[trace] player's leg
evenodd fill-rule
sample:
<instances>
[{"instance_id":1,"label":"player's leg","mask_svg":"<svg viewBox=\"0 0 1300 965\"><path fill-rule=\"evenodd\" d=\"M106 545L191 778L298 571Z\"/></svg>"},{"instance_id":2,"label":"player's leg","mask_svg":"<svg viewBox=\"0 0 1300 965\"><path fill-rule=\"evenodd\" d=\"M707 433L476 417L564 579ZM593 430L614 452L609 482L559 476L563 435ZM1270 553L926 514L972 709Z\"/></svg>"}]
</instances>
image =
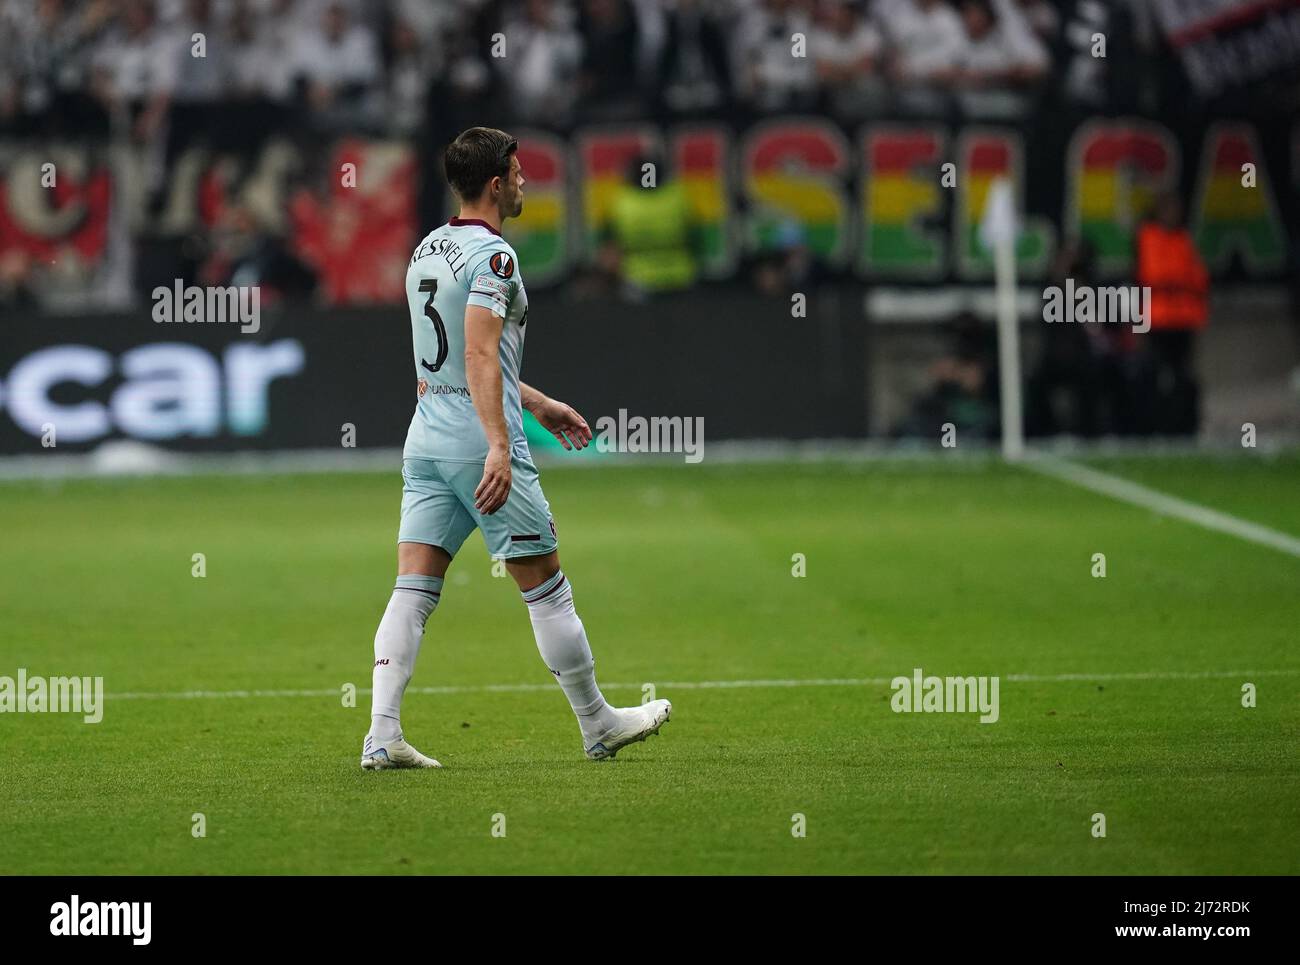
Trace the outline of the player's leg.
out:
<instances>
[{"instance_id":1,"label":"player's leg","mask_svg":"<svg viewBox=\"0 0 1300 965\"><path fill-rule=\"evenodd\" d=\"M403 541L398 546L398 574L395 585L375 636L374 645L375 658L372 675L372 720L370 736L382 741L401 735L400 708L403 695L414 669L426 624L439 602L445 575L452 556L439 546Z\"/></svg>"},{"instance_id":2,"label":"player's leg","mask_svg":"<svg viewBox=\"0 0 1300 965\"><path fill-rule=\"evenodd\" d=\"M528 610L539 654L565 694L580 725L585 745L589 746L618 721L614 712L601 692L594 675L594 660L583 625L575 609L571 587L559 566L558 552L554 550L540 555L506 558L506 568L518 586Z\"/></svg>"},{"instance_id":3,"label":"player's leg","mask_svg":"<svg viewBox=\"0 0 1300 965\"><path fill-rule=\"evenodd\" d=\"M526 603L540 655L565 694L579 722L587 755L595 759L613 756L619 747L658 732L672 708L664 699L639 707L620 709L609 706L596 683L593 658L585 630L575 608L572 589L559 565L558 542L549 506L542 491L537 471L530 459L512 458L512 486L506 504L491 516L475 515L491 556L504 560ZM459 470L456 489L472 508L474 491L482 475L481 465Z\"/></svg>"},{"instance_id":4,"label":"player's leg","mask_svg":"<svg viewBox=\"0 0 1300 965\"><path fill-rule=\"evenodd\" d=\"M415 666L426 623L439 602L445 575L453 556L475 525L435 466L423 460L408 460L403 467L404 486L398 548L398 577L374 639L374 663L372 673L372 723L363 745L362 766L367 769L440 766L437 761L418 752L403 739L400 715L402 698Z\"/></svg>"},{"instance_id":5,"label":"player's leg","mask_svg":"<svg viewBox=\"0 0 1300 965\"><path fill-rule=\"evenodd\" d=\"M638 707L616 708L608 704L598 686L594 671L594 661L583 624L576 611L571 587L559 564L558 551L552 550L540 555L506 558L506 566L519 588L527 605L539 653L565 694L579 723L587 756L596 759L613 757L621 747L657 733L671 712L671 703L661 699Z\"/></svg>"}]
</instances>

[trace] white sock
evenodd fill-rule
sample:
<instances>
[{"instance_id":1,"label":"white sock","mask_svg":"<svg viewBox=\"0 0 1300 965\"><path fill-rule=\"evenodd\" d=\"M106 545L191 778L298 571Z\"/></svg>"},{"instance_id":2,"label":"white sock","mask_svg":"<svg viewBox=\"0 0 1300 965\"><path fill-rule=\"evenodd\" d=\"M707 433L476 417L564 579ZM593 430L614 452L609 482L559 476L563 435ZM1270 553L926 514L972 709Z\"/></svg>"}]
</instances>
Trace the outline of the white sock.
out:
<instances>
[{"instance_id":1,"label":"white sock","mask_svg":"<svg viewBox=\"0 0 1300 965\"><path fill-rule=\"evenodd\" d=\"M389 740L401 735L400 707L403 694L412 675L427 620L437 606L444 580L440 578L411 574L398 576L395 587L376 634L374 644L375 660L372 677L372 722L370 736L378 740Z\"/></svg>"},{"instance_id":2,"label":"white sock","mask_svg":"<svg viewBox=\"0 0 1300 965\"><path fill-rule=\"evenodd\" d=\"M594 676L594 661L582 623L575 610L571 588L562 571L558 571L555 575L538 586L523 593L529 612L539 652L547 667L557 679L578 719L585 741L592 742L607 733L618 721L617 715L602 695Z\"/></svg>"}]
</instances>

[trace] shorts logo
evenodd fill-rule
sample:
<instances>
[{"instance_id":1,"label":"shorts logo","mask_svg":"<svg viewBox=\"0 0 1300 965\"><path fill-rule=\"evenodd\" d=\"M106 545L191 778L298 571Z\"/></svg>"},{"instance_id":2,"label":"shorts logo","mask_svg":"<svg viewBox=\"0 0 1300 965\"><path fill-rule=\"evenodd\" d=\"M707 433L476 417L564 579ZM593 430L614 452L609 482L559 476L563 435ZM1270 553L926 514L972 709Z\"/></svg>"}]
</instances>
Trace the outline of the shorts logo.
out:
<instances>
[{"instance_id":1,"label":"shorts logo","mask_svg":"<svg viewBox=\"0 0 1300 965\"><path fill-rule=\"evenodd\" d=\"M548 520L550 528L553 538L556 538L557 536L556 528L554 523L553 518Z\"/></svg>"},{"instance_id":2,"label":"shorts logo","mask_svg":"<svg viewBox=\"0 0 1300 965\"><path fill-rule=\"evenodd\" d=\"M381 658L376 660L374 666L386 666L390 664L389 658Z\"/></svg>"},{"instance_id":3,"label":"shorts logo","mask_svg":"<svg viewBox=\"0 0 1300 965\"><path fill-rule=\"evenodd\" d=\"M504 252L496 252L490 257L489 266L494 274L503 279L509 279L513 276L514 270L514 265L513 260L509 255Z\"/></svg>"}]
</instances>

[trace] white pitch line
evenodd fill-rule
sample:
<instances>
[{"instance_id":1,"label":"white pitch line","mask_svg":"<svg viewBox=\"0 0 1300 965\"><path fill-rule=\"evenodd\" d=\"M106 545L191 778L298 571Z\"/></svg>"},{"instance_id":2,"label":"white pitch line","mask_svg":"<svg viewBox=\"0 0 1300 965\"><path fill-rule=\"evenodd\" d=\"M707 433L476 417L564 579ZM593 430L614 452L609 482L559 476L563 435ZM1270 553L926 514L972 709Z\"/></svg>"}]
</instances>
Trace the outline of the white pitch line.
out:
<instances>
[{"instance_id":1,"label":"white pitch line","mask_svg":"<svg viewBox=\"0 0 1300 965\"><path fill-rule=\"evenodd\" d=\"M1256 671L1160 671L1117 673L1069 673L1049 675L1027 674L1002 674L1002 679L1018 683L1047 683L1222 679L1300 675L1300 668ZM828 678L701 681L655 681L655 688L677 690L714 689L788 688L839 686L856 687L889 685L894 678L874 677L870 678ZM109 693L105 695L114 699L156 700L163 699L218 699L303 697L318 698L340 696L340 689L287 690L249 690ZM457 695L462 694L552 692L556 684L500 684L426 687L408 687L405 693L425 695ZM641 689L645 683L601 683L602 689ZM370 688L358 688L357 694L371 693Z\"/></svg>"},{"instance_id":2,"label":"white pitch line","mask_svg":"<svg viewBox=\"0 0 1300 965\"><path fill-rule=\"evenodd\" d=\"M1018 463L1026 468L1155 512L1280 551L1300 558L1300 538L1191 502L1151 489L1129 480L1065 460L1047 456L1033 455Z\"/></svg>"}]
</instances>

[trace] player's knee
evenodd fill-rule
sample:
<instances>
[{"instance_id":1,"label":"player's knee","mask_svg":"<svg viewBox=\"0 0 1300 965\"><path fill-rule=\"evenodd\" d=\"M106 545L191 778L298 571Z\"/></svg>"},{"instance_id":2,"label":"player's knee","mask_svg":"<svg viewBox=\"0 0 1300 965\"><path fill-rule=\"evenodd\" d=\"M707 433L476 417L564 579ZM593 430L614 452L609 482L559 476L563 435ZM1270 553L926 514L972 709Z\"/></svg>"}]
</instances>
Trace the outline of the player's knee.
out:
<instances>
[{"instance_id":1,"label":"player's knee","mask_svg":"<svg viewBox=\"0 0 1300 965\"><path fill-rule=\"evenodd\" d=\"M444 578L452 559L451 555L441 547L427 544L401 541L398 545L398 575L421 575Z\"/></svg>"},{"instance_id":2,"label":"player's knee","mask_svg":"<svg viewBox=\"0 0 1300 965\"><path fill-rule=\"evenodd\" d=\"M560 569L558 550L535 556L514 558L506 560L507 570L515 581L521 592L526 593L552 578Z\"/></svg>"}]
</instances>

